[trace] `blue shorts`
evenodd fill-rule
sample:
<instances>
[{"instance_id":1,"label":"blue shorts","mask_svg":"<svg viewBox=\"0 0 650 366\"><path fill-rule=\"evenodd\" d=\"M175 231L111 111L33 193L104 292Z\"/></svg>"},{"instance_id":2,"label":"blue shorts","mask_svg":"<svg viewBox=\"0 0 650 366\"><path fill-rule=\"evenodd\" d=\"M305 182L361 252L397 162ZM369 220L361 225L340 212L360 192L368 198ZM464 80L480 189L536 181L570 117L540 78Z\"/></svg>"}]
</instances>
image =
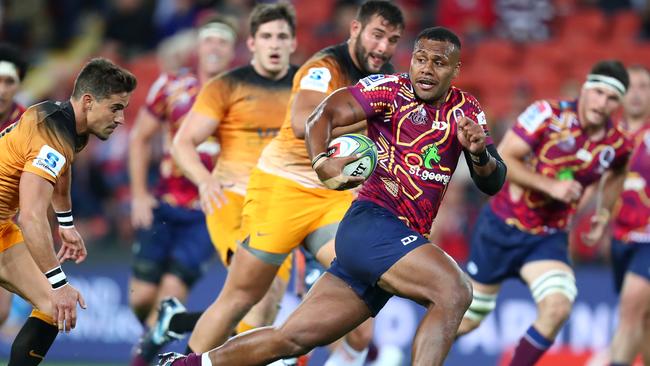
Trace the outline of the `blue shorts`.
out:
<instances>
[{"instance_id":1,"label":"blue shorts","mask_svg":"<svg viewBox=\"0 0 650 366\"><path fill-rule=\"evenodd\" d=\"M613 239L611 245L611 259L612 263L615 289L617 293L620 293L626 273L631 272L636 274L650 281L650 243L633 243L635 242L626 243Z\"/></svg>"},{"instance_id":2,"label":"blue shorts","mask_svg":"<svg viewBox=\"0 0 650 366\"><path fill-rule=\"evenodd\" d=\"M568 254L568 240L567 233L562 231L544 235L536 235L525 232L507 224L493 212L488 203L482 210L478 218L470 242L471 251L466 270L472 279L483 284L499 284L509 278L520 278L520 270L526 263L543 260L557 260L570 265Z\"/></svg>"},{"instance_id":3,"label":"blue shorts","mask_svg":"<svg viewBox=\"0 0 650 366\"><path fill-rule=\"evenodd\" d=\"M170 273L176 275L189 286L199 279L206 269L215 252L208 233L204 215L201 211L172 206L168 204L162 203L153 210L153 220L151 228L147 230L139 230L136 234L137 241L133 247L134 252L133 273L134 277L144 281L157 284L164 273Z\"/></svg>"},{"instance_id":4,"label":"blue shorts","mask_svg":"<svg viewBox=\"0 0 650 366\"><path fill-rule=\"evenodd\" d=\"M374 317L392 296L377 285L378 278L406 254L420 246L428 243L427 239L408 227L391 212L377 204L367 201L354 201L339 225L335 240L336 256L328 272L342 279L355 291L368 306Z\"/></svg>"}]
</instances>

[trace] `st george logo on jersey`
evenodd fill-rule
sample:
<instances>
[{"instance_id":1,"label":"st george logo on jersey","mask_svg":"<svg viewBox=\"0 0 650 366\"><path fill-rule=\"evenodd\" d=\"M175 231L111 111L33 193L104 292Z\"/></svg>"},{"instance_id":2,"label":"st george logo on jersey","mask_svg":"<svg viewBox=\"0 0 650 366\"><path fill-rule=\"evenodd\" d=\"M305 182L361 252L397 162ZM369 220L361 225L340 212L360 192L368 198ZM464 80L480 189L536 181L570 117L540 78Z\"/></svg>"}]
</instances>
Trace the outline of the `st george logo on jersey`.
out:
<instances>
[{"instance_id":1,"label":"st george logo on jersey","mask_svg":"<svg viewBox=\"0 0 650 366\"><path fill-rule=\"evenodd\" d=\"M428 118L427 113L425 109L421 104L417 109L411 112L409 116L409 120L415 125L424 125L428 123Z\"/></svg>"}]
</instances>

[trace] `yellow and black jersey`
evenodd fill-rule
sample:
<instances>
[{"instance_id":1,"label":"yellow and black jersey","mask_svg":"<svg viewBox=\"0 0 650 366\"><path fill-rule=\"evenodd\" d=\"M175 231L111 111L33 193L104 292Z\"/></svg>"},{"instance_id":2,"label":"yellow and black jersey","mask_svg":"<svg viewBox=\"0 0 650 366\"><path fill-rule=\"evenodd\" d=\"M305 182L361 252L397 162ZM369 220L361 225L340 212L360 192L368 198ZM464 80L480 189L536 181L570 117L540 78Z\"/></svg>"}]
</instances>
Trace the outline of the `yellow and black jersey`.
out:
<instances>
[{"instance_id":1,"label":"yellow and black jersey","mask_svg":"<svg viewBox=\"0 0 650 366\"><path fill-rule=\"evenodd\" d=\"M233 191L244 196L250 173L257 162L262 150L277 133L282 123L291 91L291 84L298 67L291 66L287 74L280 80L271 80L260 75L249 65L222 74L210 80L201 90L192 108L193 112L212 118L219 123L216 134L221 150L218 161L213 173Z\"/></svg>"},{"instance_id":2,"label":"yellow and black jersey","mask_svg":"<svg viewBox=\"0 0 650 366\"><path fill-rule=\"evenodd\" d=\"M59 103L47 101L31 107L25 111L20 119L0 132L0 179L0 222L11 220L18 211L19 203L19 182L23 172L29 172L38 175L54 184L60 176L64 174L73 162L74 154L87 145L88 135L79 136L76 132L76 125L73 108L69 102Z\"/></svg>"}]
</instances>

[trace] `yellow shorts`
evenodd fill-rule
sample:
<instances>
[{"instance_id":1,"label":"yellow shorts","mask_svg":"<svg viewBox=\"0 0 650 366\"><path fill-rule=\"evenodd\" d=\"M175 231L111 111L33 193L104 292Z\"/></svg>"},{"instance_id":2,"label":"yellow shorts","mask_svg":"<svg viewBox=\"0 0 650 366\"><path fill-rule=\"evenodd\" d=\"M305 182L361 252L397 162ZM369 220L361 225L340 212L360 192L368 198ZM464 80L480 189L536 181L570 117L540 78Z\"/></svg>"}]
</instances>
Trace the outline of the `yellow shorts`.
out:
<instances>
[{"instance_id":1,"label":"yellow shorts","mask_svg":"<svg viewBox=\"0 0 650 366\"><path fill-rule=\"evenodd\" d=\"M223 191L228 202L219 208L215 207L213 213L206 216L206 221L209 234L212 242L215 247L222 262L225 266L229 265L231 256L233 255L237 248L238 243L241 242L246 235L242 230L242 210L244 202L244 197L236 193L229 191ZM291 270L292 258L288 257L282 264L278 271L278 275L283 281L288 281L290 276Z\"/></svg>"},{"instance_id":2,"label":"yellow shorts","mask_svg":"<svg viewBox=\"0 0 650 366\"><path fill-rule=\"evenodd\" d=\"M24 241L22 234L19 227L15 223L10 221L0 223L0 252L4 251L13 246Z\"/></svg>"},{"instance_id":3,"label":"yellow shorts","mask_svg":"<svg viewBox=\"0 0 650 366\"><path fill-rule=\"evenodd\" d=\"M251 249L272 254L286 255L296 248L312 233L326 226L339 223L350 206L354 195L348 191L338 191L322 188L307 188L291 180L261 171L256 167L252 172L248 187L243 212L243 225L245 232L249 233L250 237L247 243Z\"/></svg>"}]
</instances>

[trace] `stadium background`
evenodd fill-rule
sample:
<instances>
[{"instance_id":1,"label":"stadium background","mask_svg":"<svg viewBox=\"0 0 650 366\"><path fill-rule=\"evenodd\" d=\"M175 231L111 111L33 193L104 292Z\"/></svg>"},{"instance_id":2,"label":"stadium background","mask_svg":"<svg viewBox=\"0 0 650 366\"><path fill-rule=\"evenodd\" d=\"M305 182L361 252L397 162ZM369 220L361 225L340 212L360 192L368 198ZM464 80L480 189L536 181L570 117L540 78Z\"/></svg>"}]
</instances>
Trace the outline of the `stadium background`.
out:
<instances>
[{"instance_id":1,"label":"stadium background","mask_svg":"<svg viewBox=\"0 0 650 366\"><path fill-rule=\"evenodd\" d=\"M129 215L130 200L126 164L129 129L150 85L160 72L193 62L187 30L212 11L227 15L240 24L240 34L234 66L248 62L249 54L244 45L247 16L255 2L247 0L23 0L0 2L0 39L20 47L32 65L18 99L28 105L48 98L62 100L69 96L74 75L89 57L100 55L116 60L136 74L140 83L127 110L127 125L118 129L108 143L99 143L95 138L74 164L73 201L76 225L84 237L90 254L85 264L64 267L89 304L74 332L57 340L45 365L126 365L129 348L139 335L139 326L126 305L126 288L133 235ZM393 61L398 71L408 71L412 39L424 26L444 25L463 35L462 70L456 85L475 94L485 109L494 138L498 141L518 113L536 98L576 97L584 76L595 60L617 57L627 64L650 64L650 0L397 0L405 13L407 28ZM617 303L610 280L607 243L591 248L581 244L579 230L584 230L591 204L576 216L570 249L576 265L580 293L572 316L555 347L541 363L551 365L599 365L614 328ZM494 365L506 361L515 342L534 317L534 305L523 286L514 282L505 287L497 309L479 330L459 341L449 358L448 365ZM298 65L320 48L345 40L358 2L351 0L294 0L298 19L298 49L292 60ZM474 189L462 170L453 178L435 227L432 238L460 262L466 260L468 235L484 197ZM406 301L395 298L378 318L375 340L381 349L391 344L406 351L422 309ZM201 281L190 302L190 308L199 309L209 303L223 282L225 271L215 262L210 274ZM0 361L6 359L12 338L28 312L24 304L16 300L8 323L0 331ZM297 300L288 295L285 311ZM151 180L155 180L156 169L152 165ZM322 350L314 359L317 366Z\"/></svg>"}]
</instances>

